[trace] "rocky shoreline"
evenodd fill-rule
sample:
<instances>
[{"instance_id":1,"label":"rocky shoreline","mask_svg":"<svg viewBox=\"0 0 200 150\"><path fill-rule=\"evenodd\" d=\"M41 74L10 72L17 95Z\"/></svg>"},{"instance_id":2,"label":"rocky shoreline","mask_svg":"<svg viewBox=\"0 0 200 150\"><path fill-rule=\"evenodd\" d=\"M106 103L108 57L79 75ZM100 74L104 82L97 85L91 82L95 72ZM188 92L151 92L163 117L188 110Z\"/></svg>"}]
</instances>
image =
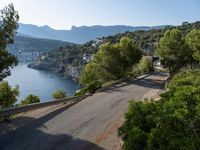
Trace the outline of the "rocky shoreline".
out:
<instances>
[{"instance_id":1,"label":"rocky shoreline","mask_svg":"<svg viewBox=\"0 0 200 150\"><path fill-rule=\"evenodd\" d=\"M79 65L81 66L73 66L69 64L61 64L63 63L59 64L54 63L42 62L36 62L29 64L28 67L33 69L40 70L45 70L57 72L63 74L65 78L70 78L74 80L74 81L78 81L79 78L82 70L83 68L83 66Z\"/></svg>"}]
</instances>

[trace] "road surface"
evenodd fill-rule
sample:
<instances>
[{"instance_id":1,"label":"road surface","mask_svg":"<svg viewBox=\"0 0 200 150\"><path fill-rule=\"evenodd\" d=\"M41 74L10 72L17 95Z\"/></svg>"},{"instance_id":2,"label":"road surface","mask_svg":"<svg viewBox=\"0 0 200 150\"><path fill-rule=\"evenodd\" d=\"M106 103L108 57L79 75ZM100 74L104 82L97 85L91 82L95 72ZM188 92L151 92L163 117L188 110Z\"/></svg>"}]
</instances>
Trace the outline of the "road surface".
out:
<instances>
[{"instance_id":1,"label":"road surface","mask_svg":"<svg viewBox=\"0 0 200 150\"><path fill-rule=\"evenodd\" d=\"M97 93L85 99L73 106L67 109L67 106L63 107L31 122L15 130L3 135L0 135L0 149L3 150L89 150L120 149L120 140L117 136L117 128L120 127L123 121L124 112L126 112L128 104L131 99L140 100L144 99L146 97L153 97L157 95L161 90L164 82L167 78L167 76L159 74L152 74L150 75L146 75L137 80L130 81L119 84L102 92Z\"/></svg>"}]
</instances>

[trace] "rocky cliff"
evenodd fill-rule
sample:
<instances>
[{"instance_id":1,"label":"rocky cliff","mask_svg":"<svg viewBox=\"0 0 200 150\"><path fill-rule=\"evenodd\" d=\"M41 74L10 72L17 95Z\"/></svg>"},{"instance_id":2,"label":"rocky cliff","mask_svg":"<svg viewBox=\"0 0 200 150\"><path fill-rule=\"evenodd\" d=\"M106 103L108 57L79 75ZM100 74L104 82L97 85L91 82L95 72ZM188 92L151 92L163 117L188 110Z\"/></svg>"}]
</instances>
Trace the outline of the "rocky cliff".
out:
<instances>
[{"instance_id":1,"label":"rocky cliff","mask_svg":"<svg viewBox=\"0 0 200 150\"><path fill-rule=\"evenodd\" d=\"M79 78L82 70L83 69L83 65L79 65L75 66L73 65L60 62L52 61L42 60L44 61L38 60L37 61L28 65L29 68L31 68L39 70L47 70L57 72L63 74L65 78L71 78L76 81L78 81Z\"/></svg>"}]
</instances>

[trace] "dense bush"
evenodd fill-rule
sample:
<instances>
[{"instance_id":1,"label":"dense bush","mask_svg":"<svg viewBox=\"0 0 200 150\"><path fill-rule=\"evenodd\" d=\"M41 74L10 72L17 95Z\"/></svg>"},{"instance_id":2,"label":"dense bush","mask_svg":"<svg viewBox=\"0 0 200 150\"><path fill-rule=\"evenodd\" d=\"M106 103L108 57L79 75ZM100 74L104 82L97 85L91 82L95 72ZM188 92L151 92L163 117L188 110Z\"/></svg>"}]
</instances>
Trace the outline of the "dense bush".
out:
<instances>
[{"instance_id":1,"label":"dense bush","mask_svg":"<svg viewBox=\"0 0 200 150\"><path fill-rule=\"evenodd\" d=\"M147 72L152 71L154 70L153 65L150 59L151 58L149 58L145 56L143 56L140 60L138 66L137 66L140 73L142 74Z\"/></svg>"},{"instance_id":2,"label":"dense bush","mask_svg":"<svg viewBox=\"0 0 200 150\"><path fill-rule=\"evenodd\" d=\"M190 86L188 85L200 86L200 71L196 70L186 70L182 72L181 72L175 76L173 78L169 84L167 84L167 88L171 89L170 90L170 91L174 90L178 87L183 86Z\"/></svg>"},{"instance_id":3,"label":"dense bush","mask_svg":"<svg viewBox=\"0 0 200 150\"><path fill-rule=\"evenodd\" d=\"M171 29L173 30L167 30L162 38L160 38L159 43L158 43L156 52L159 57L167 66L171 75L181 68L183 66L184 66L190 62L191 62L192 55L192 51L190 50L185 42L184 37L181 31L182 30L175 29Z\"/></svg>"},{"instance_id":4,"label":"dense bush","mask_svg":"<svg viewBox=\"0 0 200 150\"><path fill-rule=\"evenodd\" d=\"M90 83L79 91L80 92L75 93L75 96L78 96L83 95L87 93L94 93L97 89L101 88L102 83L98 81L94 81Z\"/></svg>"},{"instance_id":5,"label":"dense bush","mask_svg":"<svg viewBox=\"0 0 200 150\"><path fill-rule=\"evenodd\" d=\"M15 102L17 101L17 97L19 94L19 88L17 87L13 88L9 85L7 81L2 81L0 84L0 109L3 108L12 107Z\"/></svg>"},{"instance_id":6,"label":"dense bush","mask_svg":"<svg viewBox=\"0 0 200 150\"><path fill-rule=\"evenodd\" d=\"M37 96L31 94L29 95L22 101L21 100L21 104L22 106L35 103L39 103L40 102L40 98Z\"/></svg>"},{"instance_id":7,"label":"dense bush","mask_svg":"<svg viewBox=\"0 0 200 150\"><path fill-rule=\"evenodd\" d=\"M119 130L119 135L123 138L124 142L123 148L127 150L160 149L166 150L177 149L188 149L195 150L199 149L200 145L200 88L197 84L200 78L198 71L188 71L176 75L168 85L168 91L161 95L161 100L158 101L148 100L142 102L138 102L134 101L130 102L129 109L125 116L125 122Z\"/></svg>"},{"instance_id":8,"label":"dense bush","mask_svg":"<svg viewBox=\"0 0 200 150\"><path fill-rule=\"evenodd\" d=\"M119 43L113 44L108 43L101 46L98 52L94 55L93 60L93 61L85 66L83 71L80 77L80 83L84 85L88 84L96 80L100 81L105 82L112 80L116 80L126 76L129 72L130 73L134 64L138 63L142 55L142 51L140 49L131 39L124 37L125 38L121 38Z\"/></svg>"},{"instance_id":9,"label":"dense bush","mask_svg":"<svg viewBox=\"0 0 200 150\"><path fill-rule=\"evenodd\" d=\"M63 90L58 90L56 91L52 94L53 99L54 98L55 99L59 99L67 97L67 93Z\"/></svg>"},{"instance_id":10,"label":"dense bush","mask_svg":"<svg viewBox=\"0 0 200 150\"><path fill-rule=\"evenodd\" d=\"M13 43L15 34L18 27L18 22L19 18L18 13L19 12L15 11L13 4L9 4L8 6L1 10L0 11L0 81L1 81L10 74L10 68L15 65L17 64L17 58L9 52L7 50L7 46L12 43Z\"/></svg>"},{"instance_id":11,"label":"dense bush","mask_svg":"<svg viewBox=\"0 0 200 150\"><path fill-rule=\"evenodd\" d=\"M186 38L186 42L193 52L193 53L192 55L195 60L200 61L200 29L194 29L189 33L187 34Z\"/></svg>"}]
</instances>

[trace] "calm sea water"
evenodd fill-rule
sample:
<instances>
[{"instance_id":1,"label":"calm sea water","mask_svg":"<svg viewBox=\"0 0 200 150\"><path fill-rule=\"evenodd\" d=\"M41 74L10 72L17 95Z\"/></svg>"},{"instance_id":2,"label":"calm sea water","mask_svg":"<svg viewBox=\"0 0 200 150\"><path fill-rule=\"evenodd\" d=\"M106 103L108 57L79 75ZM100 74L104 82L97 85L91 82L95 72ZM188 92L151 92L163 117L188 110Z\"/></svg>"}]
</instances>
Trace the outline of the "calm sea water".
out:
<instances>
[{"instance_id":1,"label":"calm sea water","mask_svg":"<svg viewBox=\"0 0 200 150\"><path fill-rule=\"evenodd\" d=\"M26 66L29 64L22 63L24 64L19 64L11 70L11 76L9 76L4 80L7 80L11 86L19 85L20 90L20 94L18 98L18 102L19 102L24 99L27 95L32 94L36 95L40 97L41 101L47 101L52 100L52 96L51 95L55 90L62 89L66 91L69 96L73 95L75 91L79 89L79 85L74 81L70 79L64 79L64 78L61 74L53 73L48 71L44 71L31 69Z\"/></svg>"}]
</instances>

